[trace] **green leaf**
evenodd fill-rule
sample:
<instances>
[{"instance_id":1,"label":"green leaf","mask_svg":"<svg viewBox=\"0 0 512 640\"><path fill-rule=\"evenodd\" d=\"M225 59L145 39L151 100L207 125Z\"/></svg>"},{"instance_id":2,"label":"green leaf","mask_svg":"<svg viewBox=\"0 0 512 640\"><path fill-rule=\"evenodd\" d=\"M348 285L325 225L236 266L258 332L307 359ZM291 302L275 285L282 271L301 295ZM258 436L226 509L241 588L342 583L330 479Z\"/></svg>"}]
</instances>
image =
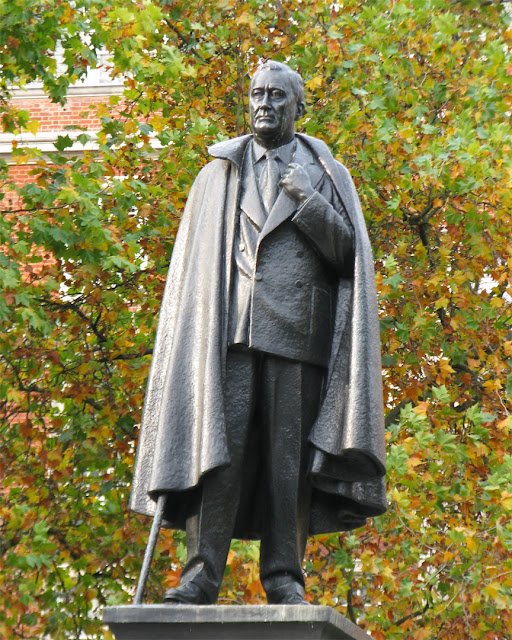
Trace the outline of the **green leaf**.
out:
<instances>
[{"instance_id":1,"label":"green leaf","mask_svg":"<svg viewBox=\"0 0 512 640\"><path fill-rule=\"evenodd\" d=\"M438 386L440 387L432 386L432 393L434 398L442 403L446 404L450 402L451 398L449 393L445 385Z\"/></svg>"},{"instance_id":2,"label":"green leaf","mask_svg":"<svg viewBox=\"0 0 512 640\"><path fill-rule=\"evenodd\" d=\"M73 143L73 140L67 135L65 136L59 135L54 143L54 147L59 151L63 151L67 148L71 147Z\"/></svg>"}]
</instances>

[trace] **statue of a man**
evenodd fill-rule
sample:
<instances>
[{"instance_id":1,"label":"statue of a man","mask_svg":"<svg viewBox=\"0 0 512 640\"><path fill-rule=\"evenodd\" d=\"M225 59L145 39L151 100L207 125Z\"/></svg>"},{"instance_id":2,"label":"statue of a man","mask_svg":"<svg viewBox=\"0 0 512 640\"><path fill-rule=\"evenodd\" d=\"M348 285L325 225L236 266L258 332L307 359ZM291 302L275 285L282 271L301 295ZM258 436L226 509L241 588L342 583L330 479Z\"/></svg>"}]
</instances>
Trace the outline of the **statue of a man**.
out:
<instances>
[{"instance_id":1,"label":"statue of a man","mask_svg":"<svg viewBox=\"0 0 512 640\"><path fill-rule=\"evenodd\" d=\"M305 596L302 565L307 535L362 527L368 517L385 512L384 472L385 462L379 329L372 255L360 206L350 175L320 140L295 132L295 125L305 112L303 79L286 65L273 61L263 64L252 76L249 95L251 134L216 144L208 150L214 159L201 170L191 190L176 239L161 311L145 403L130 506L139 513L153 514L157 497L165 493L164 525L186 529L188 558L178 587L165 593L166 604L215 604L232 538L261 539L260 576L270 604L302 604Z\"/></svg>"}]
</instances>

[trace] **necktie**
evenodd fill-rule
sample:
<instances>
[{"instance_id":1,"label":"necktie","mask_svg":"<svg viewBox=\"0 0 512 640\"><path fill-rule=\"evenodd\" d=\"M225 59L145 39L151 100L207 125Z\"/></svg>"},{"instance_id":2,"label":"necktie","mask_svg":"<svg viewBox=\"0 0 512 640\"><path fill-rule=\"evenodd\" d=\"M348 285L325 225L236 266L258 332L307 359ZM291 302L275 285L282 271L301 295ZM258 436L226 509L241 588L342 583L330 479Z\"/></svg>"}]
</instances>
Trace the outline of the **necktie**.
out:
<instances>
[{"instance_id":1,"label":"necktie","mask_svg":"<svg viewBox=\"0 0 512 640\"><path fill-rule=\"evenodd\" d=\"M279 192L279 182L281 177L277 159L277 150L270 150L265 153L266 158L266 162L261 174L259 182L260 190L265 208L268 214L271 210Z\"/></svg>"}]
</instances>

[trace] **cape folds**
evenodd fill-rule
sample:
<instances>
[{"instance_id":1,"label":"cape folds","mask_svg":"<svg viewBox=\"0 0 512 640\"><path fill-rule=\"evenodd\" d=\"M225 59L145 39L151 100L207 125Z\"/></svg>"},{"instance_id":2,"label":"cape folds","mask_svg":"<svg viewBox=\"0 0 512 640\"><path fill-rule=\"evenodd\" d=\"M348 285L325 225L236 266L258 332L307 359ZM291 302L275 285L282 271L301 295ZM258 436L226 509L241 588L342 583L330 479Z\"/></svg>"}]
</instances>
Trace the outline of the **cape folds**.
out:
<instances>
[{"instance_id":1,"label":"cape folds","mask_svg":"<svg viewBox=\"0 0 512 640\"><path fill-rule=\"evenodd\" d=\"M240 189L240 166L250 135L215 144L209 151L215 159L201 170L192 187L176 239L163 298L146 395L134 474L130 507L137 512L152 516L158 494L164 492L168 494L164 519L168 527L183 528L191 506L200 494L202 476L213 469L229 464L223 408L223 386L232 252ZM297 134L310 148L332 181L354 228L355 242L354 279L341 279L339 283L334 334L324 401L310 435L312 454L310 470L313 487L310 524L310 534L352 529L364 525L366 518L385 512L385 453L379 328L372 253L356 191L347 169L335 160L323 141L301 134ZM259 537L253 526L239 517L233 537L246 538Z\"/></svg>"}]
</instances>

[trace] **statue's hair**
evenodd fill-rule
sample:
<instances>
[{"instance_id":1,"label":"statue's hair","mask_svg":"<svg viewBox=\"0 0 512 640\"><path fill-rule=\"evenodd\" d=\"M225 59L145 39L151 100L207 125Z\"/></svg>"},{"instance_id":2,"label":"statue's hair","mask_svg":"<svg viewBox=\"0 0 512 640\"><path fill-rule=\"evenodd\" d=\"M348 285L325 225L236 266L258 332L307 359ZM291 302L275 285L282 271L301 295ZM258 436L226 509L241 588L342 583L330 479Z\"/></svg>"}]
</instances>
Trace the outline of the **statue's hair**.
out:
<instances>
[{"instance_id":1,"label":"statue's hair","mask_svg":"<svg viewBox=\"0 0 512 640\"><path fill-rule=\"evenodd\" d=\"M251 88L256 76L262 71L267 70L289 73L293 91L297 102L297 104L304 103L304 83L300 74L291 69L288 65L274 60L269 60L260 65L253 74L251 78Z\"/></svg>"}]
</instances>

